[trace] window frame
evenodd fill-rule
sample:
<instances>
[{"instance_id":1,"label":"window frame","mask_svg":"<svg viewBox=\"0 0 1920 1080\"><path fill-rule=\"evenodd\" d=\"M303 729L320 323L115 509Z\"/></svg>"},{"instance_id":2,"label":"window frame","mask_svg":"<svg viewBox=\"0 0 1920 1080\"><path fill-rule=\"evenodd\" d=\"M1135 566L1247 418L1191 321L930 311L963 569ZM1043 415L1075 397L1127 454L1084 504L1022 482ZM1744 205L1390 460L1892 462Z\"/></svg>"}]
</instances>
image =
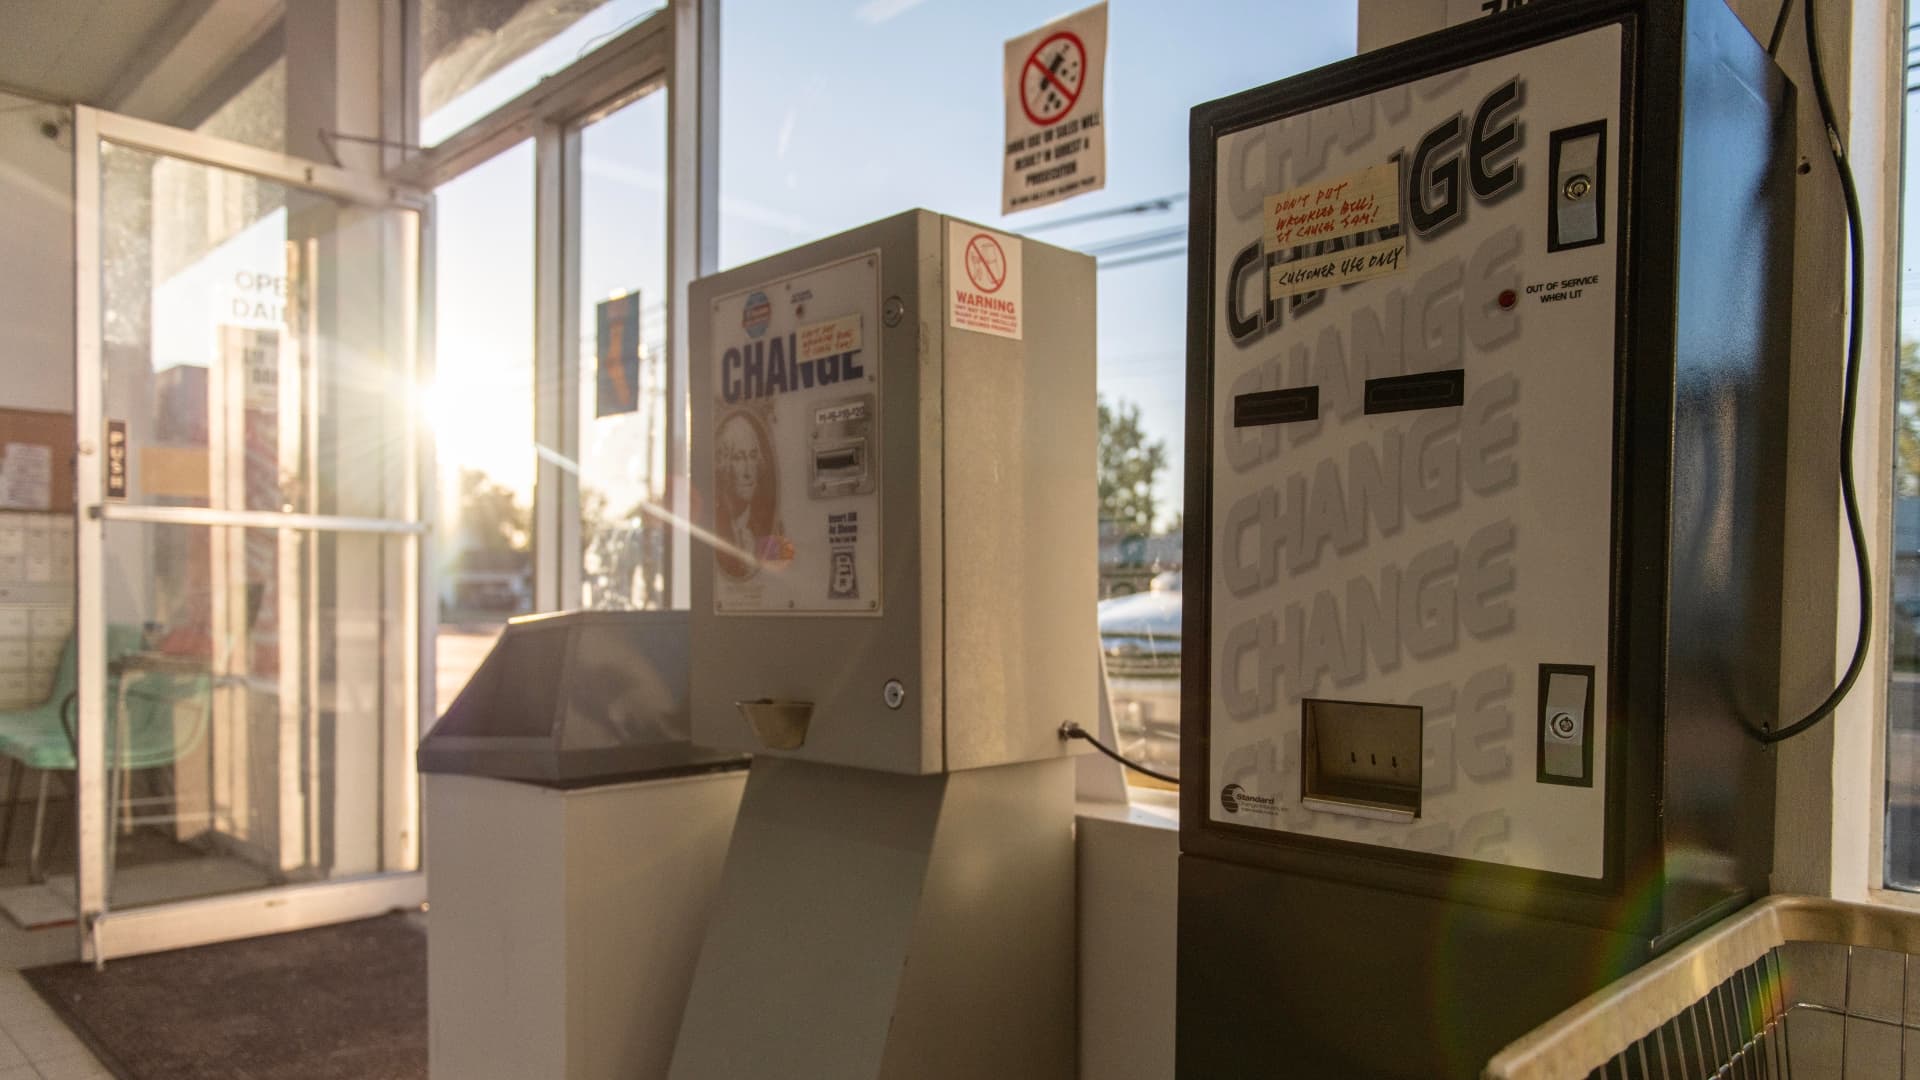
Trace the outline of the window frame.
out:
<instances>
[{"instance_id":1,"label":"window frame","mask_svg":"<svg viewBox=\"0 0 1920 1080\"><path fill-rule=\"evenodd\" d=\"M670 511L683 521L689 513L687 410L687 286L717 268L719 0L675 0L432 148L419 149L420 2L403 0L400 50L404 142L411 155L388 171L389 177L429 191L531 138L535 149L534 441L537 459L533 501L534 608L541 612L579 607L581 574L579 379L580 138L584 127L651 93L667 91L666 205L667 317L667 483ZM690 546L686 529L675 528L666 557L673 607L688 605ZM432 359L434 269L431 245L423 251L421 314L424 355ZM422 632L431 638L438 618Z\"/></svg>"},{"instance_id":2,"label":"window frame","mask_svg":"<svg viewBox=\"0 0 1920 1080\"><path fill-rule=\"evenodd\" d=\"M1833 740L1835 787L1832 827L1835 895L1848 895L1842 865L1865 863L1864 900L1920 912L1920 892L1887 885L1890 738L1893 726L1891 686L1895 580L1896 466L1894 415L1899 405L1899 362L1904 223L1912 209L1905 204L1908 98L1920 90L1920 80L1910 77L1907 58L1911 27L1920 19L1920 5L1889 0L1877 14L1873 3L1852 12L1850 70L1853 78L1847 147L1873 146L1882 157L1866 159L1872 175L1860 178L1875 189L1863 192L1868 289L1862 357L1862 423L1854 451L1856 470L1865 461L1876 481L1863 495L1870 552L1876 574L1872 648L1863 681L1872 679L1870 700L1844 704L1832 720L1869 729L1867 745L1850 744L1837 733ZM1868 778L1867 822L1858 822L1842 790L1849 772ZM1840 837L1864 834L1864 853L1842 851Z\"/></svg>"}]
</instances>

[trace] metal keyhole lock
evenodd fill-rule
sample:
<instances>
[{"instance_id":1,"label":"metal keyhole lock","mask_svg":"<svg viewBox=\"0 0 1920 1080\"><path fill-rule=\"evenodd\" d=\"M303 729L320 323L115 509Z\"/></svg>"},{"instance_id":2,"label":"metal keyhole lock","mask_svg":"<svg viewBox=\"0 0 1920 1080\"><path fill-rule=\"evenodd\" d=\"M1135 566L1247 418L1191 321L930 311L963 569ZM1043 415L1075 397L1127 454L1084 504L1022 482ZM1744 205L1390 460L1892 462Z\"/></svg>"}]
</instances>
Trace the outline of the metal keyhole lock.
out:
<instances>
[{"instance_id":1,"label":"metal keyhole lock","mask_svg":"<svg viewBox=\"0 0 1920 1080\"><path fill-rule=\"evenodd\" d=\"M1570 200L1579 200L1591 193L1593 186L1591 179L1583 174L1576 174L1566 181L1563 190L1564 196Z\"/></svg>"},{"instance_id":2,"label":"metal keyhole lock","mask_svg":"<svg viewBox=\"0 0 1920 1080\"><path fill-rule=\"evenodd\" d=\"M906 694L904 685L899 679L891 679L886 682L883 688L883 701L889 709L897 710L902 707Z\"/></svg>"},{"instance_id":3,"label":"metal keyhole lock","mask_svg":"<svg viewBox=\"0 0 1920 1080\"><path fill-rule=\"evenodd\" d=\"M1575 732L1576 724L1574 719L1569 713L1561 712L1555 714L1550 721L1551 728L1555 734L1562 738L1571 738Z\"/></svg>"}]
</instances>

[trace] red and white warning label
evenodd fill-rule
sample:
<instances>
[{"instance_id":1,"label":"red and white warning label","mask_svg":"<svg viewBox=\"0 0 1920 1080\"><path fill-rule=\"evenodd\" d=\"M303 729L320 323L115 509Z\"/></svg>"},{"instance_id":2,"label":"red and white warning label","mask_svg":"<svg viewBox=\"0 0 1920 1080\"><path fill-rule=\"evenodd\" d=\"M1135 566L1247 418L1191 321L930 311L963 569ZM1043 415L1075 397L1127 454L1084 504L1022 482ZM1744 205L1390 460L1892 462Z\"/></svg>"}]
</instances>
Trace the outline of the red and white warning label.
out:
<instances>
[{"instance_id":1,"label":"red and white warning label","mask_svg":"<svg viewBox=\"0 0 1920 1080\"><path fill-rule=\"evenodd\" d=\"M1022 337L1021 239L950 219L947 239L948 255L947 276L950 325L955 328L991 334L1018 340Z\"/></svg>"},{"instance_id":2,"label":"red and white warning label","mask_svg":"<svg viewBox=\"0 0 1920 1080\"><path fill-rule=\"evenodd\" d=\"M1006 138L1002 213L1041 206L1105 186L1104 108L1103 101L1108 6L1103 2L1005 43Z\"/></svg>"}]
</instances>

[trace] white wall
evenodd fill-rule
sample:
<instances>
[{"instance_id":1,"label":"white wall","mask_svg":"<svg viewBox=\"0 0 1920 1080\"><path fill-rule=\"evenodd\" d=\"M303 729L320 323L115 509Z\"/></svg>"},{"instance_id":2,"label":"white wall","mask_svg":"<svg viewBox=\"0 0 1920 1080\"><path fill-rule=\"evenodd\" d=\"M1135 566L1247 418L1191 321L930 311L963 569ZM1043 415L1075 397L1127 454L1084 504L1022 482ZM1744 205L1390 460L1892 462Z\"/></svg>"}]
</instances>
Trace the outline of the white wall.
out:
<instances>
[{"instance_id":1,"label":"white wall","mask_svg":"<svg viewBox=\"0 0 1920 1080\"><path fill-rule=\"evenodd\" d=\"M1087 1080L1171 1080L1174 1076L1177 927L1178 814L1169 800L1165 807L1080 804L1076 840L1079 965L1079 1075Z\"/></svg>"},{"instance_id":2,"label":"white wall","mask_svg":"<svg viewBox=\"0 0 1920 1080\"><path fill-rule=\"evenodd\" d=\"M6 283L0 290L0 406L66 412L73 409L73 241L71 129L67 110L0 93L0 280ZM59 124L59 139L48 139L41 131L43 123Z\"/></svg>"}]
</instances>

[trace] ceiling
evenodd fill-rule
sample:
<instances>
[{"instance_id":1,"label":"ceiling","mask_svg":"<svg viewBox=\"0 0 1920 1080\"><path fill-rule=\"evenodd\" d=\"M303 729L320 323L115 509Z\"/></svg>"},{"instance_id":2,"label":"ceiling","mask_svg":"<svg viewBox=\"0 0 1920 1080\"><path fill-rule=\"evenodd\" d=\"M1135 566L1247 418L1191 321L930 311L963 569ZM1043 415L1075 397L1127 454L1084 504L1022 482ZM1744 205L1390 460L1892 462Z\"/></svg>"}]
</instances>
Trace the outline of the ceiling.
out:
<instances>
[{"instance_id":1,"label":"ceiling","mask_svg":"<svg viewBox=\"0 0 1920 1080\"><path fill-rule=\"evenodd\" d=\"M169 120L244 51L279 22L281 0L0 0L0 87L52 100L93 105L151 119Z\"/></svg>"}]
</instances>

